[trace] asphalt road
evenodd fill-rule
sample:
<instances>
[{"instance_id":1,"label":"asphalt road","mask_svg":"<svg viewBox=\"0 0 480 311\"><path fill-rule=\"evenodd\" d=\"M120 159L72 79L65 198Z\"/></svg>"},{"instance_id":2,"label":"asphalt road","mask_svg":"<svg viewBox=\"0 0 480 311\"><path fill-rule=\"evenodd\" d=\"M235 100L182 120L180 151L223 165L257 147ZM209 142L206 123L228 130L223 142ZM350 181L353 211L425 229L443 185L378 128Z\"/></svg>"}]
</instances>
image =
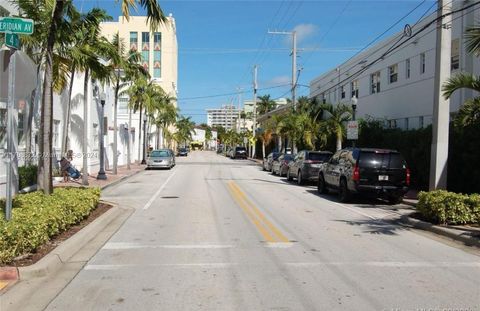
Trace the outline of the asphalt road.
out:
<instances>
[{"instance_id":1,"label":"asphalt road","mask_svg":"<svg viewBox=\"0 0 480 311\"><path fill-rule=\"evenodd\" d=\"M476 251L467 251L421 233L388 222L399 206L382 206L380 202L361 201L356 204L339 204L334 196L318 196L314 186L298 186L265 172L253 162L246 160L231 160L211 152L192 152L187 158L177 158L177 166L171 170L145 171L103 192L104 199L135 208L135 212L103 247L49 305L46 310L327 310L480 310L480 257Z\"/></svg>"}]
</instances>

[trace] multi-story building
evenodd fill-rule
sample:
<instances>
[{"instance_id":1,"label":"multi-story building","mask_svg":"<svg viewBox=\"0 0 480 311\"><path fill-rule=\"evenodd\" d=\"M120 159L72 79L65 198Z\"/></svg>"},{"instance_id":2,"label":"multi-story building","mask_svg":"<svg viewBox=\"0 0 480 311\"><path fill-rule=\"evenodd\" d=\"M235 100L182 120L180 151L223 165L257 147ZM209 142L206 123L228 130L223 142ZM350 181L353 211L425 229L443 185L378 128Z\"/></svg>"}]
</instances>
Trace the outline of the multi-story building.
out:
<instances>
[{"instance_id":1,"label":"multi-story building","mask_svg":"<svg viewBox=\"0 0 480 311\"><path fill-rule=\"evenodd\" d=\"M220 126L228 130L236 129L236 120L238 119L240 111L233 105L225 105L220 108L207 109L207 125L212 126L210 127Z\"/></svg>"},{"instance_id":2,"label":"multi-story building","mask_svg":"<svg viewBox=\"0 0 480 311\"><path fill-rule=\"evenodd\" d=\"M128 21L123 17L119 17L117 22L106 22L101 24L102 34L109 39L118 34L128 50L136 51L141 54L141 62L143 67L148 71L153 82L161 86L164 91L172 97L177 98L178 60L178 52L175 20L170 13L166 23L160 25L159 29L152 32L145 16L131 16ZM136 159L142 158L140 150L143 143L143 137L139 138L136 129L141 126L138 113L132 114L132 123L129 130L130 134L138 137L131 138L135 145L131 146ZM118 122L125 130L128 126L129 114L128 104L129 100L127 95L119 98L118 109ZM158 147L165 147L161 130L157 134L154 127L152 127L147 139L148 145L155 146L158 140ZM119 143L117 152L119 153L119 164L126 163L127 157L127 148L126 144ZM112 153L113 141L113 132L110 131L108 139L109 149ZM125 140L122 135L117 142L124 142Z\"/></svg>"},{"instance_id":3,"label":"multi-story building","mask_svg":"<svg viewBox=\"0 0 480 311\"><path fill-rule=\"evenodd\" d=\"M425 18L415 25L411 25L411 33L406 26L406 32L402 32L384 40L316 78L310 82L310 97L315 97L322 102L351 104L353 96L357 98L357 117L385 120L385 126L406 129L424 127L432 122L434 98L435 58L436 48L436 13ZM465 39L464 34L466 27L471 26L480 18L480 11L475 7L453 14L451 25L447 25L452 30L451 53L451 75L463 71L478 75L480 71L480 64L479 60L465 51ZM454 113L466 99L472 97L472 92L467 90L458 91L452 96L450 108ZM471 4L473 1L453 1L453 11Z\"/></svg>"}]
</instances>

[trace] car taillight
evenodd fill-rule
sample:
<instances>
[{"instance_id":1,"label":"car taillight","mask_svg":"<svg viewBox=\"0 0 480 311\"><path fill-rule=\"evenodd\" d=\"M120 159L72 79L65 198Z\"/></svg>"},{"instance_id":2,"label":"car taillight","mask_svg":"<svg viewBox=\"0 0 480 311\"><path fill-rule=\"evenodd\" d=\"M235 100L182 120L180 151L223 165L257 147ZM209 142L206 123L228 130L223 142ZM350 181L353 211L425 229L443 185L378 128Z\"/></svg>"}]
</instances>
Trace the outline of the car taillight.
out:
<instances>
[{"instance_id":1,"label":"car taillight","mask_svg":"<svg viewBox=\"0 0 480 311\"><path fill-rule=\"evenodd\" d=\"M360 173L359 168L357 163L354 168L353 173L352 180L355 181L359 181L360 179Z\"/></svg>"},{"instance_id":2,"label":"car taillight","mask_svg":"<svg viewBox=\"0 0 480 311\"><path fill-rule=\"evenodd\" d=\"M283 163L284 165L288 165L289 162L286 160L284 160Z\"/></svg>"},{"instance_id":3,"label":"car taillight","mask_svg":"<svg viewBox=\"0 0 480 311\"><path fill-rule=\"evenodd\" d=\"M408 186L410 185L410 181L411 177L410 170L408 167L406 170L406 185Z\"/></svg>"}]
</instances>

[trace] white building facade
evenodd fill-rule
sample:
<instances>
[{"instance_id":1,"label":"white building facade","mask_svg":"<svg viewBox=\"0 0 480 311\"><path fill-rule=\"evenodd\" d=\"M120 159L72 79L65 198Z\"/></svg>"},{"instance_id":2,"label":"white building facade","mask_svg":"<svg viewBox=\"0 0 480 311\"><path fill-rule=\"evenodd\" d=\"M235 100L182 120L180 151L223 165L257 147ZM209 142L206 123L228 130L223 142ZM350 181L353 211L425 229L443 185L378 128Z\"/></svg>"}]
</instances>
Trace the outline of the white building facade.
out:
<instances>
[{"instance_id":1,"label":"white building facade","mask_svg":"<svg viewBox=\"0 0 480 311\"><path fill-rule=\"evenodd\" d=\"M220 108L207 109L207 125L211 127L221 126L228 130L236 130L236 121L239 117L240 111L233 105L225 105Z\"/></svg>"},{"instance_id":2,"label":"white building facade","mask_svg":"<svg viewBox=\"0 0 480 311\"><path fill-rule=\"evenodd\" d=\"M436 22L430 25L416 35L414 34L436 18L436 13L411 26L413 36L409 37L402 32L386 39L310 82L310 98L316 97L320 102L352 104L352 98L357 97L357 118L371 118L384 121L385 127L395 127L405 129L411 129L424 127L432 123L434 96L435 61L436 45ZM480 64L479 60L465 51L465 39L463 35L467 26L472 26L480 17L480 11L475 7L453 14L451 29L452 33L452 56L451 75L460 72L480 73ZM471 91L463 90L455 93L451 98L450 108L452 113L457 111L462 103L473 95ZM473 3L473 1L453 1L453 11ZM397 42L404 43L398 46Z\"/></svg>"}]
</instances>

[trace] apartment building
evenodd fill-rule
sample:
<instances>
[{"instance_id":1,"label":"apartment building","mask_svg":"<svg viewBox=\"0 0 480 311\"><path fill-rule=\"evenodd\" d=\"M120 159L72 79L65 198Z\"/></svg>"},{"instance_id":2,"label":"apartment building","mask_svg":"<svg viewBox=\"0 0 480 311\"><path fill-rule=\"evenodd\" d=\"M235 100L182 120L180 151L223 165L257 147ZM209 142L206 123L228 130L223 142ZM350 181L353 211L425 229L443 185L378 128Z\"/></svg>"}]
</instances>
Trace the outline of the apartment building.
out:
<instances>
[{"instance_id":1,"label":"apartment building","mask_svg":"<svg viewBox=\"0 0 480 311\"><path fill-rule=\"evenodd\" d=\"M432 123L434 96L435 61L436 45L436 25L433 21L436 17L435 13L428 16L415 25L406 26L406 31L398 33L386 39L364 51L316 78L310 82L310 97L315 97L322 102L351 104L353 96L357 98L357 117L383 120L386 127L396 127L404 129L421 128ZM445 25L452 30L451 53L451 75L461 72L470 72L478 75L480 71L480 64L479 60L465 51L465 39L463 35L466 28L479 20L480 12L476 7L453 14L451 25ZM450 112L456 112L462 103L473 95L471 91L463 90L455 93L451 99ZM457 10L473 3L472 1L453 1L453 10Z\"/></svg>"},{"instance_id":2,"label":"apartment building","mask_svg":"<svg viewBox=\"0 0 480 311\"><path fill-rule=\"evenodd\" d=\"M207 125L213 127L220 126L228 130L236 130L236 120L238 119L240 111L233 105L224 105L220 108L206 109L207 115Z\"/></svg>"}]
</instances>

